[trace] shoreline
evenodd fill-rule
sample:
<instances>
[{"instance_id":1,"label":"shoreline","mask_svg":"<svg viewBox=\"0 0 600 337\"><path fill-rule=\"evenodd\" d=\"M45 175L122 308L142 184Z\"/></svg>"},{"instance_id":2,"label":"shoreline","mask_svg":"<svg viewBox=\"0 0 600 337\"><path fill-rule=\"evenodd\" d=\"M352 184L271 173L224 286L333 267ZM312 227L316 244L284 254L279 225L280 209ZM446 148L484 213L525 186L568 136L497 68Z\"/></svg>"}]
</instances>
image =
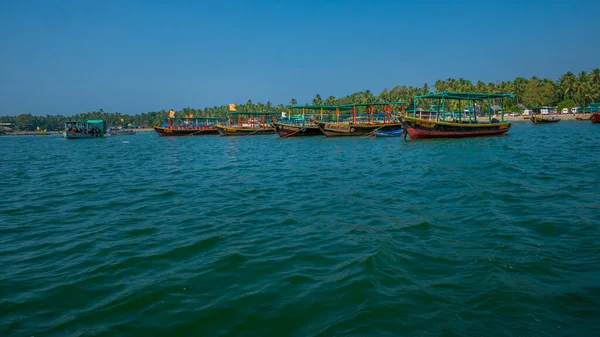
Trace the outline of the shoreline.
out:
<instances>
[{"instance_id":1,"label":"shoreline","mask_svg":"<svg viewBox=\"0 0 600 337\"><path fill-rule=\"evenodd\" d=\"M0 136L32 136L30 135L37 136L42 136L59 135L63 134L64 131L49 131L45 132L41 131L16 131L14 132L6 132L2 134L0 134ZM142 132L151 132L155 130L152 128L143 128L141 129L135 129L135 133Z\"/></svg>"}]
</instances>

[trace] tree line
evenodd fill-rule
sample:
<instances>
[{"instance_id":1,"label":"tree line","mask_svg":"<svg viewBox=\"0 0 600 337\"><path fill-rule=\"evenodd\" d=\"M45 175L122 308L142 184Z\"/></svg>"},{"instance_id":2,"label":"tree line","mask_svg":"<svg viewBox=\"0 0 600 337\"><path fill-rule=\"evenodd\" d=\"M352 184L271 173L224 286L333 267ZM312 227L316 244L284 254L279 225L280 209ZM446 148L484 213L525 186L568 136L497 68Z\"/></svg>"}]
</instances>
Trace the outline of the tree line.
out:
<instances>
[{"instance_id":1,"label":"tree line","mask_svg":"<svg viewBox=\"0 0 600 337\"><path fill-rule=\"evenodd\" d=\"M582 71L576 75L571 72L564 73L557 81L547 78L542 79L534 76L529 79L518 77L512 81L494 82L485 83L481 81L473 82L464 78L454 79L438 80L430 87L427 83L420 87L400 85L384 89L377 95L369 90L359 91L343 97L328 96L324 98L318 93L307 105L339 105L357 103L402 101L408 103L408 107L412 109L414 96L427 94L433 91L438 92L448 91L454 92L501 93L513 93L515 98L505 100L505 111L519 111L519 103L529 108L543 105L556 106L558 109L585 106L600 99L600 69L596 68L590 72ZM21 114L17 116L0 116L0 123L11 123L14 130L33 131L37 129L53 131L63 130L64 121L68 120L104 119L108 126L121 126L134 125L140 127L149 127L166 123L169 116L168 110L153 111L134 115L123 114L118 112L106 112L101 109L99 111L85 112L68 117L61 115L36 116L29 114ZM223 105L196 109L188 107L175 112L177 118L192 114L196 117L226 117L228 110L228 105ZM237 106L237 111L286 111L286 105L298 105L297 100L293 98L286 104L274 104L268 101L255 103L251 100Z\"/></svg>"}]
</instances>

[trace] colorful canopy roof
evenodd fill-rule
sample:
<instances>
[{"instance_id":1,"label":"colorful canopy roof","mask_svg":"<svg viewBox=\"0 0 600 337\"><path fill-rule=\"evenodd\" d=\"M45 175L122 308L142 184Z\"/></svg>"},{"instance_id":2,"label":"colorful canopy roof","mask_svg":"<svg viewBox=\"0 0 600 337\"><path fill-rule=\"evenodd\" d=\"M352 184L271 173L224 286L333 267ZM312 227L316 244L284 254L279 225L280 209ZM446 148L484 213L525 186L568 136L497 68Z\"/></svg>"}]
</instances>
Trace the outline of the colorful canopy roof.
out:
<instances>
[{"instance_id":1,"label":"colorful canopy roof","mask_svg":"<svg viewBox=\"0 0 600 337\"><path fill-rule=\"evenodd\" d=\"M407 103L405 102L370 102L368 103L362 103L350 104L342 105L342 107L364 106L370 106L379 105L377 106L386 105L407 105Z\"/></svg>"},{"instance_id":2,"label":"colorful canopy roof","mask_svg":"<svg viewBox=\"0 0 600 337\"><path fill-rule=\"evenodd\" d=\"M232 112L228 112L227 115L276 115L280 113L278 112L257 112L239 111L230 111Z\"/></svg>"},{"instance_id":3,"label":"colorful canopy roof","mask_svg":"<svg viewBox=\"0 0 600 337\"><path fill-rule=\"evenodd\" d=\"M288 105L287 108L294 109L302 109L319 110L323 109L324 110L328 110L343 109L342 106L337 106L317 105Z\"/></svg>"},{"instance_id":4,"label":"colorful canopy roof","mask_svg":"<svg viewBox=\"0 0 600 337\"><path fill-rule=\"evenodd\" d=\"M195 116L190 118L182 117L177 117L171 118L169 119L176 120L186 120L193 119L210 120L219 120L224 118L222 117L209 117L199 116Z\"/></svg>"},{"instance_id":5,"label":"colorful canopy roof","mask_svg":"<svg viewBox=\"0 0 600 337\"><path fill-rule=\"evenodd\" d=\"M514 94L487 94L481 93L459 92L438 92L440 93L435 93L413 97L416 99L419 98L444 99L469 100L482 100L498 98L514 98Z\"/></svg>"}]
</instances>

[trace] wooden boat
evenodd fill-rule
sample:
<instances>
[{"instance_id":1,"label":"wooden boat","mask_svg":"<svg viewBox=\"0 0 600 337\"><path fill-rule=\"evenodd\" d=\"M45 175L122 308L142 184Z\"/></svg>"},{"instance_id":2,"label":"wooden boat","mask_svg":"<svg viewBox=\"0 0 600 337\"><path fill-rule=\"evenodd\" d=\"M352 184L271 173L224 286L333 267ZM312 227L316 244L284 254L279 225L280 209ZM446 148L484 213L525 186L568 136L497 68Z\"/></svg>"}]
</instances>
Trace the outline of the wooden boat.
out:
<instances>
[{"instance_id":1,"label":"wooden boat","mask_svg":"<svg viewBox=\"0 0 600 337\"><path fill-rule=\"evenodd\" d=\"M393 111L394 107L404 110L405 102L376 102L372 103L352 104L335 107L335 116L328 116L330 120L319 119L314 121L324 135L328 137L353 136L374 136L375 131L389 132L402 129L402 125L398 116L393 116ZM339 112L343 112L342 116Z\"/></svg>"},{"instance_id":2,"label":"wooden boat","mask_svg":"<svg viewBox=\"0 0 600 337\"><path fill-rule=\"evenodd\" d=\"M221 124L225 121L221 118L211 117L195 117L192 115L187 115L184 117L178 118L174 117L174 113L171 109L170 116L166 125L158 126L154 126L153 128L157 134L161 137L197 136L210 135L217 135L219 134L216 126Z\"/></svg>"},{"instance_id":3,"label":"wooden boat","mask_svg":"<svg viewBox=\"0 0 600 337\"><path fill-rule=\"evenodd\" d=\"M413 139L436 138L458 138L484 136L499 135L508 132L511 126L510 121L505 121L504 116L503 107L501 108L501 119L492 118L492 114L498 113L492 111L492 100L501 100L503 105L504 99L508 97L515 97L511 94L487 94L471 93L441 92L420 96L415 96L414 100L415 104L415 109L413 109L413 116L403 116L402 123L408 135ZM441 104L433 106L433 110L427 112L428 118L422 118L422 113L417 108L419 99L431 99ZM478 112L471 103L476 102L487 102L487 122L482 122L478 120ZM458 107L458 111L446 111L447 105L451 106L455 103ZM460 105L464 101L468 102L466 109L462 110ZM421 117L417 117L417 113L421 114Z\"/></svg>"},{"instance_id":4,"label":"wooden boat","mask_svg":"<svg viewBox=\"0 0 600 337\"><path fill-rule=\"evenodd\" d=\"M299 125L289 124L278 122L273 122L272 124L281 138L295 137L304 136L322 136L323 134L320 130L318 126L314 125L308 125L308 122L305 126Z\"/></svg>"},{"instance_id":5,"label":"wooden boat","mask_svg":"<svg viewBox=\"0 0 600 337\"><path fill-rule=\"evenodd\" d=\"M314 119L318 116L322 116L332 110L335 110L335 106L308 105L304 106L298 105L290 105L286 107L289 109L289 116L282 112L281 121L273 123L273 125L281 138L305 136L322 136L323 134L319 128L314 122Z\"/></svg>"},{"instance_id":6,"label":"wooden boat","mask_svg":"<svg viewBox=\"0 0 600 337\"><path fill-rule=\"evenodd\" d=\"M594 112L590 118L589 118L591 122L595 124L600 123L600 113L596 112L595 113Z\"/></svg>"},{"instance_id":7,"label":"wooden boat","mask_svg":"<svg viewBox=\"0 0 600 337\"><path fill-rule=\"evenodd\" d=\"M560 118L556 116L557 110L556 108L549 106L542 106L531 109L533 110L533 114L530 119L533 124L552 124L560 122Z\"/></svg>"},{"instance_id":8,"label":"wooden boat","mask_svg":"<svg viewBox=\"0 0 600 337\"><path fill-rule=\"evenodd\" d=\"M554 116L546 117L535 115L536 116L531 116L530 120L531 120L533 124L552 124L560 122L562 120L559 118Z\"/></svg>"},{"instance_id":9,"label":"wooden boat","mask_svg":"<svg viewBox=\"0 0 600 337\"><path fill-rule=\"evenodd\" d=\"M98 138L103 137L106 131L106 124L104 120L89 120L85 121L71 120L64 123L65 129L63 133L64 138L69 139L87 139Z\"/></svg>"},{"instance_id":10,"label":"wooden boat","mask_svg":"<svg viewBox=\"0 0 600 337\"><path fill-rule=\"evenodd\" d=\"M216 128L218 132L221 136L239 136L262 135L275 134L275 128L272 124L276 122L276 112L242 112L232 111L228 113L228 125L217 125ZM231 117L237 117L237 121L236 121Z\"/></svg>"}]
</instances>

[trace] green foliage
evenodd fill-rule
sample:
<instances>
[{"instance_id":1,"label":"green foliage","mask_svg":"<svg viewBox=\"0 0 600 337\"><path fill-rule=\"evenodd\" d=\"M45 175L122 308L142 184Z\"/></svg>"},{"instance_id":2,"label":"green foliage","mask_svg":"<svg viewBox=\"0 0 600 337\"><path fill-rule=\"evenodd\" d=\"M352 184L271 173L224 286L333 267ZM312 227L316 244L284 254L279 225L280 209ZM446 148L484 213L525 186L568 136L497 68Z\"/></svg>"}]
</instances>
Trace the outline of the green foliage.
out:
<instances>
[{"instance_id":1,"label":"green foliage","mask_svg":"<svg viewBox=\"0 0 600 337\"><path fill-rule=\"evenodd\" d=\"M576 107L576 106L575 102L571 99L568 99L558 103L557 107L558 111L562 111L562 109L567 108L569 109L569 113L571 108Z\"/></svg>"},{"instance_id":2,"label":"green foliage","mask_svg":"<svg viewBox=\"0 0 600 337\"><path fill-rule=\"evenodd\" d=\"M377 96L369 90L360 91L341 97L329 96L323 101L321 94L316 94L311 105L339 105L357 103L394 101L404 101L412 108L414 96L427 94L431 91L437 91L495 93L513 93L516 98L505 100L505 111L519 111L517 104L521 103L530 108L542 105L558 106L559 109L580 106L585 106L600 99L600 69L596 68L590 72L581 71L577 76L571 72L564 73L557 81L535 77L529 79L518 77L513 81L508 81L497 83L478 81L474 84L469 80L462 78L455 79L451 78L436 81L431 88L426 83L421 87L398 85L391 88L384 88ZM95 119L102 119L106 121L108 127L122 125L134 124L140 127L149 127L166 123L168 119L168 110L153 111L135 115L129 115L116 112L107 112L100 110L77 114L67 118L80 120ZM41 130L56 131L62 130L67 117L60 115L35 116L30 114L23 114L16 116L0 116L0 122L13 124L13 130L34 131L38 125ZM226 117L228 110L228 105L224 105L196 109L189 107L176 111L176 117L181 117L192 114L196 117ZM250 99L244 104L237 104L237 111L286 111L284 104L273 105L270 101L254 103ZM297 99L291 98L289 105L298 105ZM457 103L453 102L450 108L459 109ZM481 109L487 109L487 104L483 104Z\"/></svg>"}]
</instances>

